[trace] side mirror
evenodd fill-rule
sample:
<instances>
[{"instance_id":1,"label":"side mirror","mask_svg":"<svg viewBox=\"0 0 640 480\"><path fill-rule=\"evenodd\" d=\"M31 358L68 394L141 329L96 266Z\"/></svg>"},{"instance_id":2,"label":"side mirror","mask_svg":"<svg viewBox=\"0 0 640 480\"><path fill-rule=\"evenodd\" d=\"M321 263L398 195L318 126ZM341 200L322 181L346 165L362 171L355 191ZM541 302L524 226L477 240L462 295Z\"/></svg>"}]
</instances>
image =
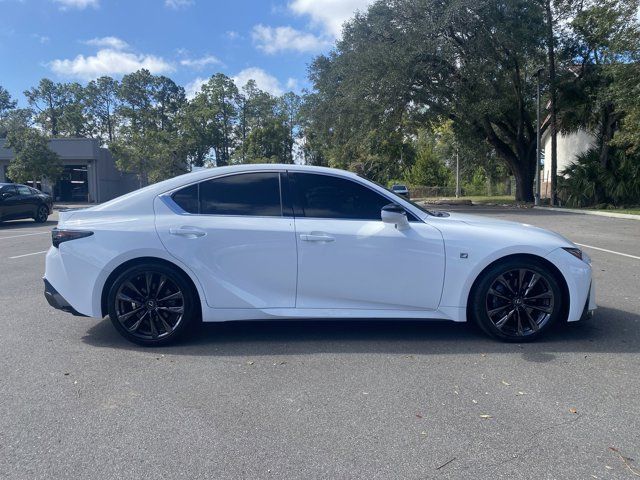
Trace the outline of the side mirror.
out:
<instances>
[{"instance_id":1,"label":"side mirror","mask_svg":"<svg viewBox=\"0 0 640 480\"><path fill-rule=\"evenodd\" d=\"M9 198L14 195L13 194L8 192L5 192L1 194L0 198L4 200L5 199Z\"/></svg>"},{"instance_id":2,"label":"side mirror","mask_svg":"<svg viewBox=\"0 0 640 480\"><path fill-rule=\"evenodd\" d=\"M400 231L408 229L410 227L406 211L400 206L396 204L390 204L383 207L381 211L381 218L384 223L394 225L395 228Z\"/></svg>"}]
</instances>

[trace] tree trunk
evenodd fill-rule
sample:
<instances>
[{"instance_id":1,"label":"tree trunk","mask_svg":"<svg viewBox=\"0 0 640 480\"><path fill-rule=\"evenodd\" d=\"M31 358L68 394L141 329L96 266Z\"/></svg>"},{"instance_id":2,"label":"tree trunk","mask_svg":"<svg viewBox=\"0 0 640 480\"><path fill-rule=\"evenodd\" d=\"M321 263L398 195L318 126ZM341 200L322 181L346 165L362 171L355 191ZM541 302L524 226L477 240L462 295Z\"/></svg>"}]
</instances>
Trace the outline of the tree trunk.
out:
<instances>
[{"instance_id":1,"label":"tree trunk","mask_svg":"<svg viewBox=\"0 0 640 480\"><path fill-rule=\"evenodd\" d=\"M519 164L518 165L514 165L513 172L515 179L516 187L515 200L525 202L534 202L533 183L533 176L530 168L523 168L523 165Z\"/></svg>"},{"instance_id":2,"label":"tree trunk","mask_svg":"<svg viewBox=\"0 0 640 480\"><path fill-rule=\"evenodd\" d=\"M547 32L549 71L550 109L550 124L551 146L551 163L550 167L551 185L551 205L554 206L558 205L557 198L557 101L555 57L555 42L553 28L553 21L551 4L551 0L546 0Z\"/></svg>"}]
</instances>

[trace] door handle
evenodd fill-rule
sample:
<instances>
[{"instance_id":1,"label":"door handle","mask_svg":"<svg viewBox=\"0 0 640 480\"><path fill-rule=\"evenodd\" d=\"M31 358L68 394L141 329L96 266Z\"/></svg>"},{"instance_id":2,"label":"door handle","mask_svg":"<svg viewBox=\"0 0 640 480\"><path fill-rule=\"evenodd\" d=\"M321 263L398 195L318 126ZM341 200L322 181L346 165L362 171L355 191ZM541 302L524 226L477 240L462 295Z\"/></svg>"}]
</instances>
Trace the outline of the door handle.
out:
<instances>
[{"instance_id":1,"label":"door handle","mask_svg":"<svg viewBox=\"0 0 640 480\"><path fill-rule=\"evenodd\" d=\"M169 231L170 235L180 236L188 238L197 238L205 236L206 232L202 230L192 227L178 227L176 228L170 228Z\"/></svg>"},{"instance_id":2,"label":"door handle","mask_svg":"<svg viewBox=\"0 0 640 480\"><path fill-rule=\"evenodd\" d=\"M301 234L300 239L304 241L315 242L331 242L335 241L335 238L323 233L315 233L313 232L309 234Z\"/></svg>"}]
</instances>

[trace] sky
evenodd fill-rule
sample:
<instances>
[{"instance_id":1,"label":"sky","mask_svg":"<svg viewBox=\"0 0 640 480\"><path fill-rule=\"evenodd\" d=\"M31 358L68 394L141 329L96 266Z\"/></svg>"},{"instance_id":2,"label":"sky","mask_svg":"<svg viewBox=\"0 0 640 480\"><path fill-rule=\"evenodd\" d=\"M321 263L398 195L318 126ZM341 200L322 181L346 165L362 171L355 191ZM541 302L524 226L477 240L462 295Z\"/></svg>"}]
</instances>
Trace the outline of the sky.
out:
<instances>
[{"instance_id":1,"label":"sky","mask_svg":"<svg viewBox=\"0 0 640 480\"><path fill-rule=\"evenodd\" d=\"M307 67L317 54L327 53L340 35L342 24L373 1L371 0L0 0L0 84L19 100L20 107L26 106L22 91L36 85L43 76L56 81L78 81L83 83L103 75L120 78L125 74L145 67L153 73L166 75L185 88L188 96L193 96L202 82L215 73L221 72L235 79L239 87L252 77L261 88L277 95L290 90L298 92L310 87L307 77Z\"/></svg>"}]
</instances>

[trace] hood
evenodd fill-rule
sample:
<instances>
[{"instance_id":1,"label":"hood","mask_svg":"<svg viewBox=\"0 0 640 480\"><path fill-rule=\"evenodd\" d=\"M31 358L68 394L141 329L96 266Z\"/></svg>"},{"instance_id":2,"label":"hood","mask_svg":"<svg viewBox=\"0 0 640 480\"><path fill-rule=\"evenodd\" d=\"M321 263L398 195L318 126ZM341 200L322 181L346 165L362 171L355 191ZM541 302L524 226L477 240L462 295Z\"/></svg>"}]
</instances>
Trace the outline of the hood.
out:
<instances>
[{"instance_id":1,"label":"hood","mask_svg":"<svg viewBox=\"0 0 640 480\"><path fill-rule=\"evenodd\" d=\"M473 227L483 237L490 236L495 237L498 243L508 242L508 243L531 244L550 247L577 247L574 243L558 233L528 224L503 220L472 214L463 214L455 212L446 212L450 215L446 217L435 217L437 221L429 222L444 232L455 226L466 225L465 230L469 233L469 227Z\"/></svg>"}]
</instances>

